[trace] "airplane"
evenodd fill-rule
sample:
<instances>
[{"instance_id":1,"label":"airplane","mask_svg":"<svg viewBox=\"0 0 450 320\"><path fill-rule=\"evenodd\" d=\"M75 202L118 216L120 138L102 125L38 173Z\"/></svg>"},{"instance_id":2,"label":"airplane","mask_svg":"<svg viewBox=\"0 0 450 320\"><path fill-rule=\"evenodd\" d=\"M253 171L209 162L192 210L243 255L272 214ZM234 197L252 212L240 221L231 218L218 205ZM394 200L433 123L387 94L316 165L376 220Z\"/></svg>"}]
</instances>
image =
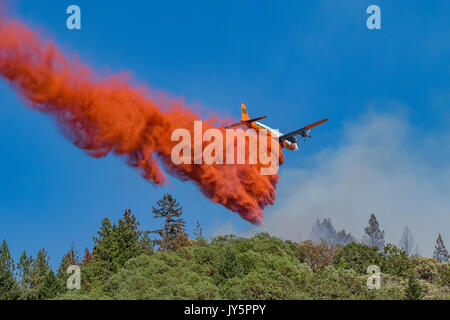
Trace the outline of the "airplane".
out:
<instances>
[{"instance_id":1,"label":"airplane","mask_svg":"<svg viewBox=\"0 0 450 320\"><path fill-rule=\"evenodd\" d=\"M231 128L240 126L244 126L258 130L263 129L267 131L272 137L279 139L279 142L282 147L292 151L297 151L299 148L297 142L304 138L306 141L306 138L312 138L309 134L311 129L329 120L328 119L324 119L299 129L286 134L281 133L278 129L274 129L257 121L267 118L267 116L260 117L251 119L248 114L245 104L241 104L241 121L224 127L227 128ZM301 138L297 138L297 136L301 136Z\"/></svg>"}]
</instances>

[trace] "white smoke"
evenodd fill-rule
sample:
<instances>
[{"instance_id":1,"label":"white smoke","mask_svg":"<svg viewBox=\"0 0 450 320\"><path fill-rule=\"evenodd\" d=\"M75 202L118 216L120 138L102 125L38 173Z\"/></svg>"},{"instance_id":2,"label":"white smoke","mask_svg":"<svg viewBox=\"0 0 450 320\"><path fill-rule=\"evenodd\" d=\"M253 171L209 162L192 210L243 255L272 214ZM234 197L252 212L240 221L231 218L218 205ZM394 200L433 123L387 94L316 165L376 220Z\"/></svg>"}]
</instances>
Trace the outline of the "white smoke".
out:
<instances>
[{"instance_id":1,"label":"white smoke","mask_svg":"<svg viewBox=\"0 0 450 320\"><path fill-rule=\"evenodd\" d=\"M444 241L449 239L450 213L450 164L449 160L450 149L448 128L443 132L429 132L413 127L405 113L370 113L344 126L341 136L336 139L337 148L325 150L311 159L312 168L305 169L281 168L277 199L275 206L266 210L264 229L281 238L302 241L307 237L316 218L331 218L336 229L344 229L360 240L371 213L375 214L382 229L386 230L386 242L398 244L404 226L408 224L422 255L431 257L438 232L442 234ZM285 161L289 161L288 154Z\"/></svg>"}]
</instances>

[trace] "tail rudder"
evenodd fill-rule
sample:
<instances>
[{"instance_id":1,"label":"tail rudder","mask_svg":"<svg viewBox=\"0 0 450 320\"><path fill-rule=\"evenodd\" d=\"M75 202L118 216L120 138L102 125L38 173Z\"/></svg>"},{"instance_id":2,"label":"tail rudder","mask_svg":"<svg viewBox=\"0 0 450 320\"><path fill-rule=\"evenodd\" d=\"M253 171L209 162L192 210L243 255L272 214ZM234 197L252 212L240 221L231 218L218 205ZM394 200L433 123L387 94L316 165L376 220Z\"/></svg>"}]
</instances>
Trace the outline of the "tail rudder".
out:
<instances>
[{"instance_id":1,"label":"tail rudder","mask_svg":"<svg viewBox=\"0 0 450 320\"><path fill-rule=\"evenodd\" d=\"M244 121L250 120L250 118L248 114L247 109L245 105L245 104L242 103L241 106L241 120Z\"/></svg>"}]
</instances>

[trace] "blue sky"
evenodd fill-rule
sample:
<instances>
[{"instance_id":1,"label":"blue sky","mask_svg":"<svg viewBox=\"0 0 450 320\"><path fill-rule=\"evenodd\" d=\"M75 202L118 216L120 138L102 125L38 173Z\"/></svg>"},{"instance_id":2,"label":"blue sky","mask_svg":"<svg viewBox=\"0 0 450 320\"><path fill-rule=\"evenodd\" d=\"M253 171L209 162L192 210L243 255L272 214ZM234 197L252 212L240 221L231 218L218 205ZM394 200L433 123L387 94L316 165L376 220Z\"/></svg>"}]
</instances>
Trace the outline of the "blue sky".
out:
<instances>
[{"instance_id":1,"label":"blue sky","mask_svg":"<svg viewBox=\"0 0 450 320\"><path fill-rule=\"evenodd\" d=\"M281 1L99 1L16 0L9 4L9 13L56 42L68 56L79 56L82 61L103 74L131 71L135 83L146 83L149 87L183 97L194 109L239 117L239 104L245 101L251 116L268 115L265 123L282 131L289 131L326 117L331 121L313 132L314 139L301 147L300 152L285 154L286 161L280 172L280 194L274 206L266 210L267 229L278 234L291 223L292 237L296 239L291 221L302 224L299 240L311 225L313 218L331 216L338 226L359 236L373 208L380 208L380 223L386 227L389 240L398 241L405 217L386 212L391 208L402 211L398 204L421 195L421 180L427 188L426 198L442 202L437 211L417 212L411 222L422 253L430 255L438 232L443 233L444 241L450 241L448 231L450 208L440 194L450 190L449 185L439 180L448 174L449 66L449 1ZM193 184L171 179L171 185L163 188L153 186L141 178L138 172L126 166L124 159L111 156L101 159L90 158L63 137L52 119L28 108L4 80L0 78L0 216L0 238L6 238L15 258L25 249L33 254L45 246L55 266L73 241L79 250L89 247L103 217L116 221L126 208L131 208L145 229L157 227L151 212L152 205L168 191L182 203L189 232L198 219L206 234L231 231L241 233L255 228L235 214L205 198ZM377 127L381 129L382 146L391 146L386 152L380 149L377 154L390 154L399 171L406 167L402 183L419 185L407 194L402 193L378 206L380 200L369 196L351 217L341 214L347 204L362 201L353 197L355 185L340 185L339 181L359 169L351 165L356 150L377 141ZM82 30L67 30L65 23L68 4L79 4L82 14ZM372 3L381 7L381 30L367 30L365 10ZM313 197L313 180L328 198L348 199L333 208L333 202L323 211L323 199ZM287 210L297 217L274 224L288 202L294 205ZM400 132L380 125L389 121L401 128ZM362 168L373 162L374 157L355 162ZM320 183L331 180L339 194ZM295 201L305 202L305 195L310 195L306 209ZM336 165L341 158L348 159L349 166ZM366 181L357 183L359 190L370 183ZM378 161L374 166L385 174L389 169L378 167ZM307 219L300 210L309 210ZM360 134L368 139L354 140ZM290 181L298 175L303 181ZM353 226L348 219L359 222ZM423 178L416 174L426 172Z\"/></svg>"}]
</instances>

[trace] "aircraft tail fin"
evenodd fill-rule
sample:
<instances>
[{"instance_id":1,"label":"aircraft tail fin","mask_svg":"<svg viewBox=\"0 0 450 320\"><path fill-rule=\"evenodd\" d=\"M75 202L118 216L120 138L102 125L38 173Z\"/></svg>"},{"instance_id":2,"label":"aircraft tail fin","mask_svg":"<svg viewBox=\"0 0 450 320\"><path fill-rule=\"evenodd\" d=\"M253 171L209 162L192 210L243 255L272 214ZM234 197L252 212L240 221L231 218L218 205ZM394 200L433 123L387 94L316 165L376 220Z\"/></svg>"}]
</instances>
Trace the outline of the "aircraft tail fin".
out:
<instances>
[{"instance_id":1,"label":"aircraft tail fin","mask_svg":"<svg viewBox=\"0 0 450 320\"><path fill-rule=\"evenodd\" d=\"M268 117L264 116L252 119L249 116L245 104L241 104L241 120L240 122L225 126L224 128L230 128L237 127L243 125L248 126L246 127L251 127L251 123Z\"/></svg>"},{"instance_id":2,"label":"aircraft tail fin","mask_svg":"<svg viewBox=\"0 0 450 320\"><path fill-rule=\"evenodd\" d=\"M241 121L246 121L250 120L250 118L248 114L247 109L245 105L245 104L242 103L241 106Z\"/></svg>"}]
</instances>

